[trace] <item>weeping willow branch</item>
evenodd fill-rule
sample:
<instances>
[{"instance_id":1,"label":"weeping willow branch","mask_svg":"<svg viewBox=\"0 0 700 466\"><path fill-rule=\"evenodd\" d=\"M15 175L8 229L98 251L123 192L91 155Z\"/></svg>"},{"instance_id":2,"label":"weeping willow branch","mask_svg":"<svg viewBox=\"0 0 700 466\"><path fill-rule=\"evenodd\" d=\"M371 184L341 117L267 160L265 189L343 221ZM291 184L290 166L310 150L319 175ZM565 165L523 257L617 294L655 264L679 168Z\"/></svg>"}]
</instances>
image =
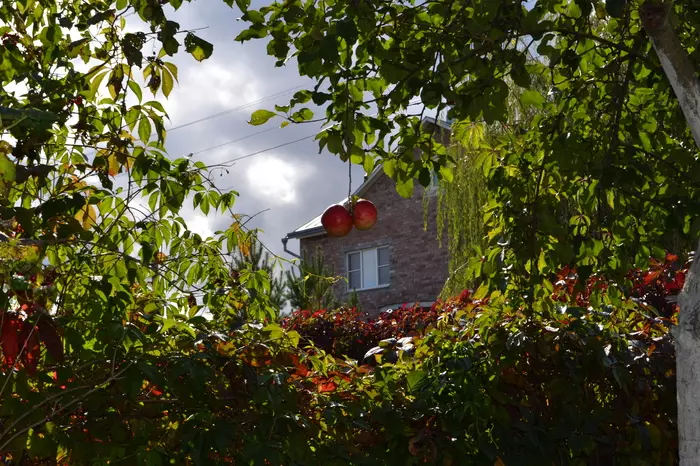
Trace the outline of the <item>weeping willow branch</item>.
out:
<instances>
[{"instance_id":1,"label":"weeping willow branch","mask_svg":"<svg viewBox=\"0 0 700 466\"><path fill-rule=\"evenodd\" d=\"M485 128L483 124L471 123L458 123L453 130L453 143L448 149L452 154L456 163L453 169L453 180L440 188L438 195L438 209L437 220L439 241L446 239L449 256L449 277L443 289L442 295L452 295L466 288L474 287L469 272L468 263L482 251L486 245L487 232L483 219L483 209L488 197L486 179L476 159L485 142Z\"/></svg>"}]
</instances>

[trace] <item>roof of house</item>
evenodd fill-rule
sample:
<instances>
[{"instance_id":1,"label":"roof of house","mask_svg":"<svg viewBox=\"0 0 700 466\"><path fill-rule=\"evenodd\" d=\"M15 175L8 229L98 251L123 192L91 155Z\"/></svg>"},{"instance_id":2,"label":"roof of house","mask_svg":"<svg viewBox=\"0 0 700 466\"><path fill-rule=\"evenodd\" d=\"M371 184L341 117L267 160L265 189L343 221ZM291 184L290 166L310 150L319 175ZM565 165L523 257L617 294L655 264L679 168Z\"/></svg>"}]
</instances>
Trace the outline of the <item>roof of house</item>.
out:
<instances>
[{"instance_id":1,"label":"roof of house","mask_svg":"<svg viewBox=\"0 0 700 466\"><path fill-rule=\"evenodd\" d=\"M286 239L297 239L306 238L324 235L325 231L321 223L322 213L293 231L287 234ZM381 165L376 167L370 175L366 177L365 181L356 189L352 196L362 197L367 191L380 177L383 172ZM438 125L448 130L451 130L451 122L446 121L429 117L423 117L424 122ZM346 198L336 204L346 205L350 198Z\"/></svg>"}]
</instances>

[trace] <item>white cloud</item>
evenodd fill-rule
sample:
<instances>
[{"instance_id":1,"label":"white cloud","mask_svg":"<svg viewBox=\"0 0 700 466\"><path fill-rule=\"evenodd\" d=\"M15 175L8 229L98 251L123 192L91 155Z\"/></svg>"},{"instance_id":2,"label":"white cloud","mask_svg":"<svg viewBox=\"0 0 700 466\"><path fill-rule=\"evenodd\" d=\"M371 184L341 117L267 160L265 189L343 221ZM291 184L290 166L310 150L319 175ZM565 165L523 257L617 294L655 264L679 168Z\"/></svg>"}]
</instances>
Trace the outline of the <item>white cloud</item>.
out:
<instances>
[{"instance_id":1,"label":"white cloud","mask_svg":"<svg viewBox=\"0 0 700 466\"><path fill-rule=\"evenodd\" d=\"M297 190L302 180L309 176L313 167L308 166L299 167L274 156L263 156L251 162L247 170L247 181L253 195L274 205L279 204L290 204L297 202Z\"/></svg>"},{"instance_id":2,"label":"white cloud","mask_svg":"<svg viewBox=\"0 0 700 466\"><path fill-rule=\"evenodd\" d=\"M184 218L189 230L194 233L198 234L203 238L208 238L213 237L213 232L209 224L209 219L203 215L199 214L195 214L193 215L183 215L183 219Z\"/></svg>"},{"instance_id":3,"label":"white cloud","mask_svg":"<svg viewBox=\"0 0 700 466\"><path fill-rule=\"evenodd\" d=\"M213 60L192 66L181 66L179 72L179 81L169 99L163 102L173 126L177 126L211 114L220 111L225 110L257 100L262 97L259 84L255 78L254 72L241 62L228 64L222 60ZM207 127L205 122L197 128L193 128L193 132ZM251 113L256 109L250 108Z\"/></svg>"}]
</instances>

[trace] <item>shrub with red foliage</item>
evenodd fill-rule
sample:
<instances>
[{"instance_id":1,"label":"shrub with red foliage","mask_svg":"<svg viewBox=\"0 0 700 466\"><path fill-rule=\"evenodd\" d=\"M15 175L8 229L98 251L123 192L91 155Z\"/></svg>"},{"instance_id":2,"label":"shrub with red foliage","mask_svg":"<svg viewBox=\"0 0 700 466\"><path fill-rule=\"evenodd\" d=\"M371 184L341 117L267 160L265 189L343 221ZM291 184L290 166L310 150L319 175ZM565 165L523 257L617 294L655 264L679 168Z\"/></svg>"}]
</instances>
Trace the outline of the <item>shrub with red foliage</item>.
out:
<instances>
[{"instance_id":1,"label":"shrub with red foliage","mask_svg":"<svg viewBox=\"0 0 700 466\"><path fill-rule=\"evenodd\" d=\"M576 269L561 270L552 297L543 297L543 309L551 308L552 300L563 305L554 312L528 316L502 296L494 295L492 301L476 300L468 290L453 299L436 302L430 309L406 306L370 320L353 309L298 311L285 320L283 324L335 357L349 356L362 361L358 366L350 365L321 373L308 361L291 376L319 401L343 407L333 419L335 432L352 432L350 448L339 436L322 446L334 454L343 447L352 460L342 464L510 464L529 465L552 464L552 458L564 458L566 464L608 465L677 464L675 353L668 329L669 319L650 318L649 306L633 306L631 293L650 293L662 284L666 297L678 292L681 286L679 273L663 272L668 264L652 264L649 270L633 279L633 287L596 277L580 281ZM326 417L334 411L328 407L318 405ZM376 355L381 355L381 367L372 367ZM597 308L604 301L606 311Z\"/></svg>"},{"instance_id":2,"label":"shrub with red foliage","mask_svg":"<svg viewBox=\"0 0 700 466\"><path fill-rule=\"evenodd\" d=\"M288 329L297 331L302 337L328 353L339 357L348 356L357 360L362 360L370 349L377 347L383 340L422 336L428 329L434 326L443 313L473 302L470 290L465 290L460 296L444 301L438 300L430 307L423 307L417 304L412 306L405 304L400 308L383 312L375 319L369 319L367 314L361 313L354 308L342 308L335 310L319 310L314 312L307 310L297 310L282 321L282 326ZM477 301L473 303L477 306L484 301Z\"/></svg>"},{"instance_id":3,"label":"shrub with red foliage","mask_svg":"<svg viewBox=\"0 0 700 466\"><path fill-rule=\"evenodd\" d=\"M389 347L404 337L419 337L435 324L443 313L458 309L469 303L477 307L488 301L473 301L470 290L465 290L457 297L445 301L437 300L431 308L405 305L397 309L383 312L374 320L353 308L342 308L335 310L298 310L282 321L282 325L288 329L297 331L302 337L328 353L340 357L346 356L362 361L368 351L376 347L384 340ZM682 289L690 262L680 264L678 256L669 253L663 262L652 259L647 270L631 270L626 276L632 285L622 287L625 294L664 320L666 325L674 321L678 308L675 297ZM615 285L603 276L591 275L581 284L577 268L566 266L557 273L551 298L560 303L586 308L590 306L593 293L605 293L609 287Z\"/></svg>"},{"instance_id":4,"label":"shrub with red foliage","mask_svg":"<svg viewBox=\"0 0 700 466\"><path fill-rule=\"evenodd\" d=\"M677 255L667 253L665 260L662 262L652 258L648 268L644 270L640 269L631 270L626 277L631 283L631 288L626 289L626 294L662 318L673 319L679 309L675 297L681 292L690 266L690 261L681 264ZM553 292L551 297L556 301L564 303L573 303L581 307L589 307L592 293L597 292L605 292L611 284L605 277L594 275L588 277L583 287L579 282L579 276L576 269L565 265L556 275Z\"/></svg>"}]
</instances>

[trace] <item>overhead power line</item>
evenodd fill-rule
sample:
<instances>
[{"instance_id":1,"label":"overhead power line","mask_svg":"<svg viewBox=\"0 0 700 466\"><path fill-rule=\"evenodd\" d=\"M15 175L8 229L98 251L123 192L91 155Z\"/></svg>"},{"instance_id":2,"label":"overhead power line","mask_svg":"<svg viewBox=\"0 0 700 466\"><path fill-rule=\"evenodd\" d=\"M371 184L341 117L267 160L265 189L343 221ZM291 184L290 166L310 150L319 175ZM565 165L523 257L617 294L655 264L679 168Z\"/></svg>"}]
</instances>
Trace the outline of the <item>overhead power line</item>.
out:
<instances>
[{"instance_id":1,"label":"overhead power line","mask_svg":"<svg viewBox=\"0 0 700 466\"><path fill-rule=\"evenodd\" d=\"M217 166L229 166L234 162L254 156L263 153L283 147L310 139L330 128L338 125L340 123L336 123L323 128L319 132L291 141L267 148L251 153L225 161ZM275 127L264 130L230 141L214 146L206 148L190 154L190 155L194 155L209 151L241 140L256 136L263 133L274 130L279 129L279 127ZM409 102L408 106L412 106L418 104L420 100L414 100ZM375 112L372 117L378 115Z\"/></svg>"},{"instance_id":2,"label":"overhead power line","mask_svg":"<svg viewBox=\"0 0 700 466\"><path fill-rule=\"evenodd\" d=\"M191 156L195 155L212 150L237 142L268 132L279 129L279 127L271 127L242 137L240 137L232 140L213 146L188 154Z\"/></svg>"},{"instance_id":3,"label":"overhead power line","mask_svg":"<svg viewBox=\"0 0 700 466\"><path fill-rule=\"evenodd\" d=\"M167 133L215 118L248 108L255 105L265 102L290 93L295 90L304 86L299 85L277 93L263 97L263 98L240 105L221 112L214 114L192 121L166 129Z\"/></svg>"},{"instance_id":4,"label":"overhead power line","mask_svg":"<svg viewBox=\"0 0 700 466\"><path fill-rule=\"evenodd\" d=\"M225 166L229 167L237 161L244 159L263 153L283 147L300 142L310 139L318 135L315 133L310 135L291 141L267 148L251 153L238 157L234 158L217 165L218 166Z\"/></svg>"},{"instance_id":5,"label":"overhead power line","mask_svg":"<svg viewBox=\"0 0 700 466\"><path fill-rule=\"evenodd\" d=\"M202 118L169 128L166 128L166 132L170 132L231 113L265 102L290 93L295 90L304 86L299 85L261 98L218 113L207 116ZM268 128L268 129L255 133L215 146L199 151L192 153L192 155L211 150L236 142L279 128ZM157 132L152 132L150 136L156 136ZM92 151L93 155L97 151Z\"/></svg>"}]
</instances>

